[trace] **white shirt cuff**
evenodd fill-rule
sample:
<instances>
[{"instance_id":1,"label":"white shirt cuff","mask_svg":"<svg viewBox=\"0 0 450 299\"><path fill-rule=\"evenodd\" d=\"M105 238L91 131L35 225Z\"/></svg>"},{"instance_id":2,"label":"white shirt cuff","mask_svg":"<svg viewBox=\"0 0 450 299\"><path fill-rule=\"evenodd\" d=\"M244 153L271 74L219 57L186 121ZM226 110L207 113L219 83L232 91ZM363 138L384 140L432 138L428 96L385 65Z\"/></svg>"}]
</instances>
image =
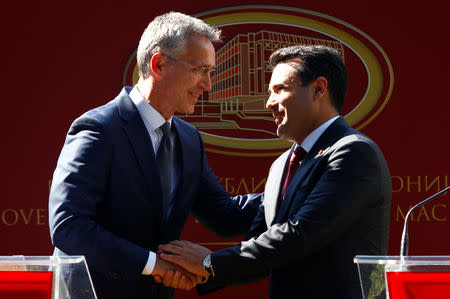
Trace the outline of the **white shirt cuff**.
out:
<instances>
[{"instance_id":1,"label":"white shirt cuff","mask_svg":"<svg viewBox=\"0 0 450 299\"><path fill-rule=\"evenodd\" d=\"M149 250L149 254L147 262L142 272L143 275L151 275L155 266L156 260L156 255L154 252L150 251Z\"/></svg>"}]
</instances>

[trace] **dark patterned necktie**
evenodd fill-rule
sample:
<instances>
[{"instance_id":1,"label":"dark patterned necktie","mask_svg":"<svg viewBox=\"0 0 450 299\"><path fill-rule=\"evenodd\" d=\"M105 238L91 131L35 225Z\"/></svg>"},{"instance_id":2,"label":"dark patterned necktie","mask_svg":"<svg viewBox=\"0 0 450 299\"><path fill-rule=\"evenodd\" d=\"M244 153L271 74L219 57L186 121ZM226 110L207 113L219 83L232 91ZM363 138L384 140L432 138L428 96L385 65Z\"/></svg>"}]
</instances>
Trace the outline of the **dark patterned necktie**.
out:
<instances>
[{"instance_id":1,"label":"dark patterned necktie","mask_svg":"<svg viewBox=\"0 0 450 299\"><path fill-rule=\"evenodd\" d=\"M282 197L280 198L284 198L287 189L293 177L299 166L299 163L302 161L306 154L306 152L301 146L297 146L293 152L291 154L288 169L283 186L282 191Z\"/></svg>"},{"instance_id":2,"label":"dark patterned necktie","mask_svg":"<svg viewBox=\"0 0 450 299\"><path fill-rule=\"evenodd\" d=\"M159 168L161 185L162 189L163 215L165 218L169 204L171 192L172 178L173 159L172 146L170 138L170 124L166 121L160 128L163 134L159 148L157 154L157 161Z\"/></svg>"}]
</instances>

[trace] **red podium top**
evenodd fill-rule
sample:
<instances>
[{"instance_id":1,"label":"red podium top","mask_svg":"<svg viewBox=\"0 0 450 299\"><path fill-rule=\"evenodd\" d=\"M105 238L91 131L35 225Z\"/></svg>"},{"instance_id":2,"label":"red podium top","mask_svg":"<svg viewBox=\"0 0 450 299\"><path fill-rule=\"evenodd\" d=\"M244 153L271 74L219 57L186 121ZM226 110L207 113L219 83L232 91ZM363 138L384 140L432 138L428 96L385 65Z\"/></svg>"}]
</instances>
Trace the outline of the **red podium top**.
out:
<instances>
[{"instance_id":1,"label":"red podium top","mask_svg":"<svg viewBox=\"0 0 450 299\"><path fill-rule=\"evenodd\" d=\"M425 272L420 271L416 272L386 272L386 276L389 293L389 298L398 299L425 298L442 299L446 299L450 298L450 272Z\"/></svg>"},{"instance_id":2,"label":"red podium top","mask_svg":"<svg viewBox=\"0 0 450 299\"><path fill-rule=\"evenodd\" d=\"M72 298L97 299L84 256L0 256L0 299L68 299Z\"/></svg>"},{"instance_id":3,"label":"red podium top","mask_svg":"<svg viewBox=\"0 0 450 299\"><path fill-rule=\"evenodd\" d=\"M450 299L450 256L356 256L354 260L358 265L363 298L417 299Z\"/></svg>"},{"instance_id":4,"label":"red podium top","mask_svg":"<svg viewBox=\"0 0 450 299\"><path fill-rule=\"evenodd\" d=\"M50 271L0 271L0 298L5 299L27 299L31 298L36 299L51 299L52 291L52 285L53 273Z\"/></svg>"}]
</instances>

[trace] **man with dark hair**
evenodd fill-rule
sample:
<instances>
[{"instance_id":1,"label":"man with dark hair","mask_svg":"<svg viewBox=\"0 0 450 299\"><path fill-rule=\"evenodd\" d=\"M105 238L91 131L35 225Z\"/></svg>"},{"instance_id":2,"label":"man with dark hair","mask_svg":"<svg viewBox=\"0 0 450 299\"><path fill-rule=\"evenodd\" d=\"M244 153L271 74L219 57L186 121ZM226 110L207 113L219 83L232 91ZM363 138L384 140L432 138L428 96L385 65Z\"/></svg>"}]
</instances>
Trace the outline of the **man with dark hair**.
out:
<instances>
[{"instance_id":1,"label":"man with dark hair","mask_svg":"<svg viewBox=\"0 0 450 299\"><path fill-rule=\"evenodd\" d=\"M197 129L176 117L174 113L193 113L195 105L202 93L211 89L210 73L215 65L215 52L212 42L220 41L220 31L195 18L176 12L172 12L155 18L148 26L141 37L137 54L140 79L134 87L125 87L115 99L105 105L89 111L74 121L69 130L54 173L49 201L49 222L52 241L55 246L55 255L85 255L98 298L173 298L173 289L164 287L153 280L162 280L165 286L190 289L198 282L198 278L177 266L163 260L156 254L157 246L179 238L189 214L193 214L200 222L219 235L226 237L243 235L249 228L260 204L259 195L230 198L208 165L201 137Z\"/></svg>"},{"instance_id":2,"label":"man with dark hair","mask_svg":"<svg viewBox=\"0 0 450 299\"><path fill-rule=\"evenodd\" d=\"M252 282L270 275L269 298L362 298L357 268L352 259L358 254L386 255L388 241L390 206L392 189L389 171L383 155L375 143L363 134L349 127L344 118L339 115L343 105L347 87L347 73L343 61L335 50L321 46L294 46L276 51L270 58L270 63L274 68L269 87L270 94L266 108L273 110L278 136L294 142L292 148L283 154L272 164L266 184L263 203L244 242L232 247L213 252L208 249L186 241L176 241L160 246L161 257L209 279L207 283L198 289L203 293L223 286Z\"/></svg>"}]
</instances>

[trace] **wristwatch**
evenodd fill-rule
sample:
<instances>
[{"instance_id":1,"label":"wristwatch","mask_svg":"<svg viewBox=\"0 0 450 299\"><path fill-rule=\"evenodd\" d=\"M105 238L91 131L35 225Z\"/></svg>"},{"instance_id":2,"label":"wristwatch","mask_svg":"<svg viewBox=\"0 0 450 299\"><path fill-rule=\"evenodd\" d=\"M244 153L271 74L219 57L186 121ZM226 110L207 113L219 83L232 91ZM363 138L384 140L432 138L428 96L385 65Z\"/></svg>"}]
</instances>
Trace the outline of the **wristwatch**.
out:
<instances>
[{"instance_id":1,"label":"wristwatch","mask_svg":"<svg viewBox=\"0 0 450 299\"><path fill-rule=\"evenodd\" d=\"M211 263L211 256L209 253L203 260L203 266L206 271L211 275L214 277L215 276L212 264Z\"/></svg>"}]
</instances>

